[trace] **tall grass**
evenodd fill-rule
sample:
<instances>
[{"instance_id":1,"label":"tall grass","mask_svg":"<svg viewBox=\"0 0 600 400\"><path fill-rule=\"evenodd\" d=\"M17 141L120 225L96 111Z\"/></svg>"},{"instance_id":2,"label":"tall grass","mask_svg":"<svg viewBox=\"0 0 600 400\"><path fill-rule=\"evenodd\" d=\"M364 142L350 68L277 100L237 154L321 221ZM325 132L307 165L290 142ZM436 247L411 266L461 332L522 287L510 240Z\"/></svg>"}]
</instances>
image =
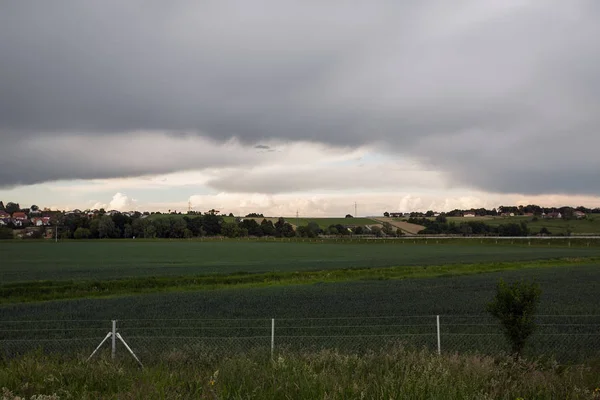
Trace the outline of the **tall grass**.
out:
<instances>
[{"instance_id":1,"label":"tall grass","mask_svg":"<svg viewBox=\"0 0 600 400\"><path fill-rule=\"evenodd\" d=\"M0 362L0 387L4 387L3 399L31 399L38 395L50 396L37 399L194 399L198 398L219 399L504 399L591 399L599 397L596 388L600 383L600 369L597 363L586 366L561 366L550 361L543 362L481 356L438 355L425 351L410 350L399 346L389 350L358 355L329 351L310 353L287 353L272 360L262 354L249 354L198 359L187 356L184 352L176 351L164 355L159 362L141 369L125 361L113 363L104 357L87 364L80 360L32 354Z\"/></svg>"}]
</instances>

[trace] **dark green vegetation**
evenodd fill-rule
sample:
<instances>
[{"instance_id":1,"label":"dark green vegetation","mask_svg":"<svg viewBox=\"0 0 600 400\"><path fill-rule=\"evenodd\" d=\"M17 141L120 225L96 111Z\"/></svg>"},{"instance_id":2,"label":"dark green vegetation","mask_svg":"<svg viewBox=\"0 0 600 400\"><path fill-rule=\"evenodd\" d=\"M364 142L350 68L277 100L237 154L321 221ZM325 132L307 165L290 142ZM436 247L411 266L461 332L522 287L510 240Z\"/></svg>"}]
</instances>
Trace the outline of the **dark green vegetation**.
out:
<instances>
[{"instance_id":1,"label":"dark green vegetation","mask_svg":"<svg viewBox=\"0 0 600 400\"><path fill-rule=\"evenodd\" d=\"M289 285L362 280L377 280L434 277L483 273L531 268L563 267L567 265L593 265L599 262L600 258L546 260L538 261L505 263L451 264L440 266L435 265L373 268L336 269L320 271L218 274L190 276L143 277L113 280L45 281L10 283L0 286L0 303L15 303L87 297L104 297L118 295L149 293L161 291L178 291L211 290L232 287L257 287L273 285Z\"/></svg>"},{"instance_id":2,"label":"dark green vegetation","mask_svg":"<svg viewBox=\"0 0 600 400\"><path fill-rule=\"evenodd\" d=\"M538 284L524 281L518 281L508 285L504 280L500 280L497 286L496 294L493 300L487 304L487 311L496 318L498 319L502 326L502 330L505 336L511 342L511 351L517 358L522 355L527 339L533 334L536 328L535 317L536 311L540 300L541 290Z\"/></svg>"},{"instance_id":3,"label":"dark green vegetation","mask_svg":"<svg viewBox=\"0 0 600 400\"><path fill-rule=\"evenodd\" d=\"M526 223L530 233L535 234L546 228L552 235L587 234L600 234L600 214L590 214L584 219L545 219L541 217L524 216L504 217L497 217L487 216L471 218L459 217L446 217L448 223L452 223L456 224L478 222L496 228L501 225ZM427 218L431 221L435 221L436 218Z\"/></svg>"},{"instance_id":4,"label":"dark green vegetation","mask_svg":"<svg viewBox=\"0 0 600 400\"><path fill-rule=\"evenodd\" d=\"M91 319L172 318L271 318L350 317L365 317L399 315L444 315L485 314L485 306L493 296L498 278L503 278L508 281L524 279L537 281L543 290L539 314L600 314L597 289L600 278L600 267L596 264L520 269L489 273L395 280L371 280L303 285L274 285L263 287L247 287L191 292L172 292L102 299L79 299L27 304L11 304L0 306L0 320L70 319L83 320Z\"/></svg>"},{"instance_id":5,"label":"dark green vegetation","mask_svg":"<svg viewBox=\"0 0 600 400\"><path fill-rule=\"evenodd\" d=\"M408 241L404 243L361 243L351 242L339 243L289 242L281 243L240 240L210 241L143 241L135 239L126 241L52 242L0 242L0 280L1 284L39 280L86 280L215 274L311 271L350 268L375 268L401 266L527 261L566 257L592 257L600 255L598 247L557 247L545 245L520 246L505 244L481 244L477 243L461 244L439 244Z\"/></svg>"},{"instance_id":6,"label":"dark green vegetation","mask_svg":"<svg viewBox=\"0 0 600 400\"><path fill-rule=\"evenodd\" d=\"M380 224L377 221L367 218L304 218L286 217L285 220L290 223L296 226L301 226L308 225L311 221L316 223L323 229L324 229L332 225L352 225L359 226Z\"/></svg>"},{"instance_id":7,"label":"dark green vegetation","mask_svg":"<svg viewBox=\"0 0 600 400\"><path fill-rule=\"evenodd\" d=\"M426 352L411 351L400 347L393 347L386 350L359 356L331 351L293 353L271 360L263 354L240 354L229 357L191 358L184 352L174 351L164 354L162 362L140 369L128 363L115 363L103 359L87 364L75 359L50 358L34 354L0 363L0 389L4 386L3 398L12 400L17 395L30 399L37 395L56 395L56 397L36 397L40 399L205 399L428 399L597 399L596 387L599 367L565 367L550 363L539 363L481 356L439 356Z\"/></svg>"}]
</instances>

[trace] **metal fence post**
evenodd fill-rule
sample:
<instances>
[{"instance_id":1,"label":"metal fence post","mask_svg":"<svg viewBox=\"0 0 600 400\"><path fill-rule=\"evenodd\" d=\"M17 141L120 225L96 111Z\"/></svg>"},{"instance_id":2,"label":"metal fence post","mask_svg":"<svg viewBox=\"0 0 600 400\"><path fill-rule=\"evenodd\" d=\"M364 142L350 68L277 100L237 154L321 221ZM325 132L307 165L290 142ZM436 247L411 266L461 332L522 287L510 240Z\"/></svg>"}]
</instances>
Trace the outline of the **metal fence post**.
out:
<instances>
[{"instance_id":1,"label":"metal fence post","mask_svg":"<svg viewBox=\"0 0 600 400\"><path fill-rule=\"evenodd\" d=\"M112 351L111 355L112 359L114 359L116 354L116 320L112 320L112 338L111 336L112 342Z\"/></svg>"},{"instance_id":2,"label":"metal fence post","mask_svg":"<svg viewBox=\"0 0 600 400\"><path fill-rule=\"evenodd\" d=\"M441 355L441 346L440 327L440 317L438 314L436 319L437 321L437 339L438 355Z\"/></svg>"},{"instance_id":3,"label":"metal fence post","mask_svg":"<svg viewBox=\"0 0 600 400\"><path fill-rule=\"evenodd\" d=\"M274 354L274 350L275 332L275 320L276 319L272 318L271 323L271 358L273 358Z\"/></svg>"}]
</instances>

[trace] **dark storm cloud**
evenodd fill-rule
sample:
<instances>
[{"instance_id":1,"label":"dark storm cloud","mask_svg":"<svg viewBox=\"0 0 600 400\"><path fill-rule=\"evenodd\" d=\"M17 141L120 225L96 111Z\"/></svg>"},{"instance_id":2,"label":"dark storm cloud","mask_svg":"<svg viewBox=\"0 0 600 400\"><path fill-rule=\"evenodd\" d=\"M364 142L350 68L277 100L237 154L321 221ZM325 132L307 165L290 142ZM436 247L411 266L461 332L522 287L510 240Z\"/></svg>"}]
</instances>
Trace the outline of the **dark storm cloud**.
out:
<instances>
[{"instance_id":1,"label":"dark storm cloud","mask_svg":"<svg viewBox=\"0 0 600 400\"><path fill-rule=\"evenodd\" d=\"M409 155L447 174L457 183L497 192L600 194L595 171L600 170L600 160L593 151L600 146L600 43L599 8L596 1L524 1L516 2L447 1L401 2L382 0L367 2L205 1L131 1L127 2L23 1L2 3L0 15L0 136L0 185L21 184L57 179L139 175L177 169L176 161L165 167L115 161L108 169L84 163L74 170L66 160L75 154L91 152L88 147L74 148L62 158L27 157L31 143L51 137L86 136L123 139L138 131L166 131L172 134L154 142L157 152L169 142L183 141L191 133L223 141L235 137L251 146L268 139L317 141L341 147L377 143L386 152ZM205 165L191 160L181 164L182 170ZM101 166L107 152L93 155ZM47 154L52 154L57 145L48 140Z\"/></svg>"}]
</instances>

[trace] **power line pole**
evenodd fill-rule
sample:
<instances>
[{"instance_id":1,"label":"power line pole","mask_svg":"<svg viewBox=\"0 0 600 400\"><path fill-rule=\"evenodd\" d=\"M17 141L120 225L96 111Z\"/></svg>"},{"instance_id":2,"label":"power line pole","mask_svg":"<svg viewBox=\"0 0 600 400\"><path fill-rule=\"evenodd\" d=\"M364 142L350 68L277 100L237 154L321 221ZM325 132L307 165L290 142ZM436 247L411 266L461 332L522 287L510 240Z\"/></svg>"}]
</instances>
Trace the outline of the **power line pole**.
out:
<instances>
[{"instance_id":1,"label":"power line pole","mask_svg":"<svg viewBox=\"0 0 600 400\"><path fill-rule=\"evenodd\" d=\"M357 217L357 204L355 201L354 206L355 210L354 215L354 217Z\"/></svg>"}]
</instances>

